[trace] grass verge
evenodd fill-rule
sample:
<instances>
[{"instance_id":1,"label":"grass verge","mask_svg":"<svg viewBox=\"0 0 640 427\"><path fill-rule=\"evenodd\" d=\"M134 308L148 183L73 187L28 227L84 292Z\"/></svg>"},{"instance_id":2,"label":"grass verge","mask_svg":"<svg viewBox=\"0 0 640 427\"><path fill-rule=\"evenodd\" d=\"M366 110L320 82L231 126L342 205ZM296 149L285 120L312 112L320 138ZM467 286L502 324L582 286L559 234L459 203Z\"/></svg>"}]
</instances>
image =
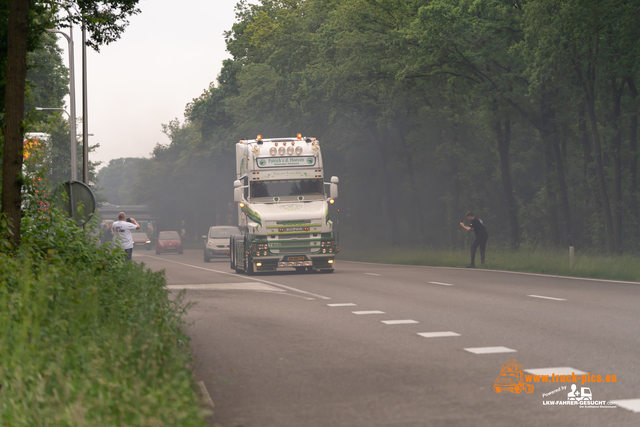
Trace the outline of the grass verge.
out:
<instances>
[{"instance_id":1,"label":"grass verge","mask_svg":"<svg viewBox=\"0 0 640 427\"><path fill-rule=\"evenodd\" d=\"M23 220L23 243L19 249L11 248L8 242L0 240L0 425L17 426L204 426L207 412L201 407L189 366L191 362L187 336L183 333L181 317L187 308L181 298L169 300L164 273L156 273L135 262L124 262L122 250L95 246L89 230L82 230L62 215L52 212L47 218L26 216Z\"/></svg>"},{"instance_id":2,"label":"grass verge","mask_svg":"<svg viewBox=\"0 0 640 427\"><path fill-rule=\"evenodd\" d=\"M566 276L640 282L640 264L637 256L629 255L612 256L599 254L575 253L573 269L570 267L569 250L563 251L555 249L544 249L524 247L517 251L488 248L485 266L479 263L479 250L476 255L476 264L477 268ZM349 247L341 248L339 258L346 260L394 264L431 266L464 267L470 262L469 250L461 250L414 248L394 248L366 251Z\"/></svg>"}]
</instances>

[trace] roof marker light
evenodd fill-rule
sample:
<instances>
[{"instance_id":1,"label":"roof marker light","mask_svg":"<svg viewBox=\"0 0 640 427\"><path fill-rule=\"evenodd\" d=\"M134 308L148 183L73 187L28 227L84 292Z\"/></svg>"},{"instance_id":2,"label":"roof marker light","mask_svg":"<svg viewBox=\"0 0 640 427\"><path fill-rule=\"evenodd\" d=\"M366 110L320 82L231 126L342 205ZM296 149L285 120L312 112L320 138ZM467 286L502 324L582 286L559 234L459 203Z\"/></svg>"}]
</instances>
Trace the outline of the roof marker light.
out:
<instances>
[{"instance_id":1,"label":"roof marker light","mask_svg":"<svg viewBox=\"0 0 640 427\"><path fill-rule=\"evenodd\" d=\"M257 139L260 140L262 139L262 135L257 135Z\"/></svg>"},{"instance_id":2,"label":"roof marker light","mask_svg":"<svg viewBox=\"0 0 640 427\"><path fill-rule=\"evenodd\" d=\"M297 139L300 140L302 139L302 136L299 132L297 135Z\"/></svg>"}]
</instances>

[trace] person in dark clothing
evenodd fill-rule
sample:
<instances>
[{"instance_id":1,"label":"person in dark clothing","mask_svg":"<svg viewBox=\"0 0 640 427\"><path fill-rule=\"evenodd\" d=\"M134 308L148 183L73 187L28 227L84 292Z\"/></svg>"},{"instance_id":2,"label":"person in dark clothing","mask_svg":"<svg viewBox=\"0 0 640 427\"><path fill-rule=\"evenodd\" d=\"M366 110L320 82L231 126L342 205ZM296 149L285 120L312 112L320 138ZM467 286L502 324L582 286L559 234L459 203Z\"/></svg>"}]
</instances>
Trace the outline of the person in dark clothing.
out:
<instances>
[{"instance_id":1,"label":"person in dark clothing","mask_svg":"<svg viewBox=\"0 0 640 427\"><path fill-rule=\"evenodd\" d=\"M475 235L475 239L471 247L471 263L465 267L469 268L475 268L475 254L478 247L480 248L481 262L483 265L485 261L485 256L486 244L489 236L483 221L479 218L475 218L474 214L470 211L465 214L467 218L470 222L470 226L466 226L463 222L459 222L461 226L468 231L474 231Z\"/></svg>"}]
</instances>

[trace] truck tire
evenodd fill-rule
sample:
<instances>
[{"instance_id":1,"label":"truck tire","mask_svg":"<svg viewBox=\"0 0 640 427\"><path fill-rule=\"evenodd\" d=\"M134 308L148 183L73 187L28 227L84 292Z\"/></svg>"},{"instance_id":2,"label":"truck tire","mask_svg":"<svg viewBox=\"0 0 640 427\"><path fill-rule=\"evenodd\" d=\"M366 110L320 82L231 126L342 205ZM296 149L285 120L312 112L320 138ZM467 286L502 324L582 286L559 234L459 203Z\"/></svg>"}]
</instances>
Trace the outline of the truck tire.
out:
<instances>
[{"instance_id":1,"label":"truck tire","mask_svg":"<svg viewBox=\"0 0 640 427\"><path fill-rule=\"evenodd\" d=\"M306 267L295 267L296 272L299 273L304 273L306 269Z\"/></svg>"}]
</instances>

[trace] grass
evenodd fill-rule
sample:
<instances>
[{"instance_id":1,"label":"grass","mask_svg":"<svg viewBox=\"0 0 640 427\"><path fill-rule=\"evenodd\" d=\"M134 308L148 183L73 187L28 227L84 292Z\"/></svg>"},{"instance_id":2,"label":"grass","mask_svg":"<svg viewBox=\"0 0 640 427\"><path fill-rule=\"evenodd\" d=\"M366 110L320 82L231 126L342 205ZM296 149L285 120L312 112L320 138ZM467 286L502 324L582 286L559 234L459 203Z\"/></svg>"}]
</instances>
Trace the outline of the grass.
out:
<instances>
[{"instance_id":1,"label":"grass","mask_svg":"<svg viewBox=\"0 0 640 427\"><path fill-rule=\"evenodd\" d=\"M504 249L495 249L488 247L485 266L480 264L479 250L476 254L476 268L524 272L553 275L640 282L640 264L636 255L619 255L615 256L575 252L573 269L570 266L569 251L523 247L517 251L512 251ZM455 267L465 267L470 261L470 254L468 249L462 250L415 248L403 248L399 247L364 251L360 248L342 247L339 258L347 260L394 264Z\"/></svg>"},{"instance_id":2,"label":"grass","mask_svg":"<svg viewBox=\"0 0 640 427\"><path fill-rule=\"evenodd\" d=\"M182 318L187 308L180 297L169 299L164 274L152 271L134 262L124 262L122 250L95 246L89 230L83 230L59 215L52 213L49 218L27 217L23 220L23 244L16 250L0 238L0 426L204 426L208 412L202 408L190 369L191 358Z\"/></svg>"}]
</instances>

